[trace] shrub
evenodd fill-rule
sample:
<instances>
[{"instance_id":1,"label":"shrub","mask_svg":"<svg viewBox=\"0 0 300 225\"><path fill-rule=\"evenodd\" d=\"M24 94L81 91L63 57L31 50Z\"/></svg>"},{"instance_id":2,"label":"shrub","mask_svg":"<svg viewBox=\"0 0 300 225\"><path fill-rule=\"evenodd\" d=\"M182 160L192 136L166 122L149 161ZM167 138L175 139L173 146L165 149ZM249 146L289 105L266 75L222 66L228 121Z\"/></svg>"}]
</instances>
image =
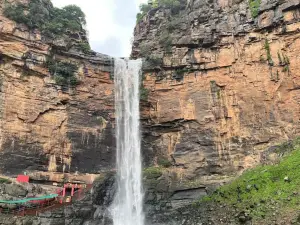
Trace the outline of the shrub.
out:
<instances>
[{"instance_id":1,"label":"shrub","mask_svg":"<svg viewBox=\"0 0 300 225\"><path fill-rule=\"evenodd\" d=\"M169 32L171 32L178 28L180 25L182 21L182 19L180 17L176 16L176 17L174 16L173 18L172 16L167 24L167 28Z\"/></svg>"},{"instance_id":2,"label":"shrub","mask_svg":"<svg viewBox=\"0 0 300 225\"><path fill-rule=\"evenodd\" d=\"M249 0L249 5L252 17L252 18L256 18L258 16L259 12L260 4L261 4L261 0Z\"/></svg>"},{"instance_id":3,"label":"shrub","mask_svg":"<svg viewBox=\"0 0 300 225\"><path fill-rule=\"evenodd\" d=\"M140 56L142 57L146 57L151 53L152 47L153 47L151 43L141 43L139 47L140 49Z\"/></svg>"},{"instance_id":4,"label":"shrub","mask_svg":"<svg viewBox=\"0 0 300 225\"><path fill-rule=\"evenodd\" d=\"M55 59L48 59L46 63L46 67L47 67L51 75L53 76L56 83L57 84L61 86L65 86L69 85L71 86L75 86L79 84L79 82L75 75L75 73L78 69L77 65L76 65L72 63L54 60Z\"/></svg>"},{"instance_id":5,"label":"shrub","mask_svg":"<svg viewBox=\"0 0 300 225\"><path fill-rule=\"evenodd\" d=\"M277 52L279 63L281 66L283 63L282 58L280 52L279 51Z\"/></svg>"},{"instance_id":6,"label":"shrub","mask_svg":"<svg viewBox=\"0 0 300 225\"><path fill-rule=\"evenodd\" d=\"M179 12L182 8L182 6L179 0L158 0L158 5L162 7L171 9L171 12L174 14L180 13Z\"/></svg>"},{"instance_id":7,"label":"shrub","mask_svg":"<svg viewBox=\"0 0 300 225\"><path fill-rule=\"evenodd\" d=\"M162 33L159 40L159 44L162 45L163 48L168 52L170 52L172 49L172 42L173 40L169 33L165 31L165 32Z\"/></svg>"},{"instance_id":8,"label":"shrub","mask_svg":"<svg viewBox=\"0 0 300 225\"><path fill-rule=\"evenodd\" d=\"M88 53L91 51L91 48L88 42L83 42L79 43L77 47L78 47L78 49L82 51L82 52L87 54Z\"/></svg>"},{"instance_id":9,"label":"shrub","mask_svg":"<svg viewBox=\"0 0 300 225\"><path fill-rule=\"evenodd\" d=\"M147 57L146 58L147 63L149 63L149 66L154 67L160 66L163 62L162 58L161 58L157 56L149 55L151 56Z\"/></svg>"},{"instance_id":10,"label":"shrub","mask_svg":"<svg viewBox=\"0 0 300 225\"><path fill-rule=\"evenodd\" d=\"M155 179L160 177L161 175L162 177L162 168L158 167L151 167L144 169L143 174L147 179Z\"/></svg>"},{"instance_id":11,"label":"shrub","mask_svg":"<svg viewBox=\"0 0 300 225\"><path fill-rule=\"evenodd\" d=\"M16 5L7 5L4 9L4 15L8 18L18 23L22 23L28 26L29 29L38 29L46 36L51 38L55 38L57 36L61 36L68 33L65 31L78 32L83 30L82 26L86 24L85 16L81 9L77 5L72 5L66 6L62 9L54 7L49 1L48 3L45 1L41 2L38 0L31 0L29 4L26 5L19 3Z\"/></svg>"},{"instance_id":12,"label":"shrub","mask_svg":"<svg viewBox=\"0 0 300 225\"><path fill-rule=\"evenodd\" d=\"M138 7L140 8L140 12L143 14L147 14L152 8L153 7L149 4L142 4Z\"/></svg>"},{"instance_id":13,"label":"shrub","mask_svg":"<svg viewBox=\"0 0 300 225\"><path fill-rule=\"evenodd\" d=\"M163 167L167 168L172 166L172 164L168 159L164 158L160 158L159 160L158 158L158 165L162 166Z\"/></svg>"},{"instance_id":14,"label":"shrub","mask_svg":"<svg viewBox=\"0 0 300 225\"><path fill-rule=\"evenodd\" d=\"M171 10L172 14L178 14L180 10L184 8L184 4L180 4L182 3L178 0L153 0L150 5L150 1L149 0L147 4L141 4L140 7L140 12L137 14L136 19L137 23L139 23L142 19L151 9L159 7L167 8Z\"/></svg>"},{"instance_id":15,"label":"shrub","mask_svg":"<svg viewBox=\"0 0 300 225\"><path fill-rule=\"evenodd\" d=\"M273 66L274 62L273 64L273 60L271 54L270 45L267 39L265 41L264 47L266 51L267 57L268 62L270 66Z\"/></svg>"},{"instance_id":16,"label":"shrub","mask_svg":"<svg viewBox=\"0 0 300 225\"><path fill-rule=\"evenodd\" d=\"M145 15L141 13L137 13L136 18L136 23L137 23L141 22L144 16Z\"/></svg>"},{"instance_id":17,"label":"shrub","mask_svg":"<svg viewBox=\"0 0 300 225\"><path fill-rule=\"evenodd\" d=\"M284 64L289 65L290 63L290 61L288 57L289 56L283 55L284 60Z\"/></svg>"},{"instance_id":18,"label":"shrub","mask_svg":"<svg viewBox=\"0 0 300 225\"><path fill-rule=\"evenodd\" d=\"M140 99L144 101L147 101L148 99L149 94L149 90L144 87L144 85L141 85L140 90Z\"/></svg>"},{"instance_id":19,"label":"shrub","mask_svg":"<svg viewBox=\"0 0 300 225\"><path fill-rule=\"evenodd\" d=\"M185 68L183 68L175 70L173 77L175 79L178 81L182 81L184 77L184 74L189 71L189 70Z\"/></svg>"},{"instance_id":20,"label":"shrub","mask_svg":"<svg viewBox=\"0 0 300 225\"><path fill-rule=\"evenodd\" d=\"M138 24L141 20L142 22L143 17L152 9L152 6L149 4L140 4L139 9L140 7L140 11L137 15L136 17L136 21Z\"/></svg>"}]
</instances>

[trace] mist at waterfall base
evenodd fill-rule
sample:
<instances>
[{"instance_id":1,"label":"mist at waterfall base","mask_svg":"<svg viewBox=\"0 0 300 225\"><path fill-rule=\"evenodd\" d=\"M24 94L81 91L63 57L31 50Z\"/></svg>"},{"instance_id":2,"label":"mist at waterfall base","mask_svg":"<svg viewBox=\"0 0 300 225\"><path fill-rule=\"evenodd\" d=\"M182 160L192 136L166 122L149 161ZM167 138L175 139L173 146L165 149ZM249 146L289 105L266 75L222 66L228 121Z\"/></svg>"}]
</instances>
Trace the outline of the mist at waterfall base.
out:
<instances>
[{"instance_id":1,"label":"mist at waterfall base","mask_svg":"<svg viewBox=\"0 0 300 225\"><path fill-rule=\"evenodd\" d=\"M140 138L140 126L139 122L140 118L139 105L139 101L140 73L142 65L142 60L137 60L115 59L114 79L115 87L115 99L116 121L117 163L117 192L110 209L114 225L144 225L143 202L142 180L141 175L142 175L141 154L140 147L141 143Z\"/></svg>"}]
</instances>

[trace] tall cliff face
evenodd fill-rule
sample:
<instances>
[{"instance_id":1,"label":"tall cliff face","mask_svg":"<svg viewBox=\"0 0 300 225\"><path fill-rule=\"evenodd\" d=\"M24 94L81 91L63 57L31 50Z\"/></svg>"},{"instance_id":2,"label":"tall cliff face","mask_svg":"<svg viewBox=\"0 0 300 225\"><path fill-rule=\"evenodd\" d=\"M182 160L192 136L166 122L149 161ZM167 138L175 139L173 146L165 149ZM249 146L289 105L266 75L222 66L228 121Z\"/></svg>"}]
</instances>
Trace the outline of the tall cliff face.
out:
<instances>
[{"instance_id":1,"label":"tall cliff face","mask_svg":"<svg viewBox=\"0 0 300 225\"><path fill-rule=\"evenodd\" d=\"M143 108L145 152L151 153L155 163L167 158L176 167L172 169L184 179L199 179L200 184L220 183L225 175L234 174L255 165L266 158L263 150L267 147L300 134L300 75L299 71L300 27L300 1L296 0L279 1L267 0L258 1L198 0L190 0L179 13L174 15L170 9L161 7L150 10L136 26L132 57L146 57L144 71L144 85L149 92Z\"/></svg>"},{"instance_id":2,"label":"tall cliff face","mask_svg":"<svg viewBox=\"0 0 300 225\"><path fill-rule=\"evenodd\" d=\"M76 44L86 40L85 33L74 33L68 38L45 39L37 29L30 29L24 25L17 24L0 14L0 47L1 59L0 64L1 94L1 128L0 173L12 175L26 171L36 171L40 173L30 175L37 179L49 179L61 181L63 176L51 172L65 172L96 173L114 168L114 110L113 83L111 76L113 62L110 57L89 51L85 54L76 48ZM76 79L80 81L78 86L60 85L56 84L55 77L46 66L47 62L55 54L55 61L71 63L79 69L75 71ZM7 1L0 1L2 12Z\"/></svg>"}]
</instances>

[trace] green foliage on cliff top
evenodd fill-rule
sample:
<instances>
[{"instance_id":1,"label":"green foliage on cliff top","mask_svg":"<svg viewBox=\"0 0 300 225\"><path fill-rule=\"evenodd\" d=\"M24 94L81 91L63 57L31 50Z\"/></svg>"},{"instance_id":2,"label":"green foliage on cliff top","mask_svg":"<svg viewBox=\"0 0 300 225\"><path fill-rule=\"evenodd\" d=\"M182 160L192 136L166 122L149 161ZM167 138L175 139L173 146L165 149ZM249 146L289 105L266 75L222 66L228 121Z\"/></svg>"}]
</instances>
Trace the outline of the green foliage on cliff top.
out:
<instances>
[{"instance_id":1,"label":"green foliage on cliff top","mask_svg":"<svg viewBox=\"0 0 300 225\"><path fill-rule=\"evenodd\" d=\"M211 196L203 199L202 201L211 201L211 200L222 203L226 203L236 207L242 210L248 210L251 214L253 216L257 218L265 218L272 209L271 205L275 207L280 207L281 209L294 207L300 203L300 138L298 138L289 144L285 143L277 148L278 154L286 154L278 164L272 165L263 165L247 171L243 173L240 177L229 184L225 185L220 188Z\"/></svg>"},{"instance_id":2,"label":"green foliage on cliff top","mask_svg":"<svg viewBox=\"0 0 300 225\"><path fill-rule=\"evenodd\" d=\"M84 53L86 53L86 54L90 52L91 50L90 44L86 42L79 42L77 46L79 50L80 50Z\"/></svg>"},{"instance_id":3,"label":"green foliage on cliff top","mask_svg":"<svg viewBox=\"0 0 300 225\"><path fill-rule=\"evenodd\" d=\"M86 24L85 15L79 7L75 5L69 5L62 8L62 9L54 7L53 6L50 1L31 0L28 5L23 4L19 3L15 5L7 4L4 9L4 15L10 19L18 23L22 23L28 26L29 29L39 29L42 33L48 37L53 38L67 34L67 32L79 32L84 30L83 27Z\"/></svg>"},{"instance_id":4,"label":"green foliage on cliff top","mask_svg":"<svg viewBox=\"0 0 300 225\"><path fill-rule=\"evenodd\" d=\"M184 4L182 4L180 0L149 0L147 4L141 4L140 7L140 11L137 15L137 23L139 23L148 12L152 9L160 7L164 8L169 9L171 10L172 14L178 14L180 10L184 8Z\"/></svg>"}]
</instances>

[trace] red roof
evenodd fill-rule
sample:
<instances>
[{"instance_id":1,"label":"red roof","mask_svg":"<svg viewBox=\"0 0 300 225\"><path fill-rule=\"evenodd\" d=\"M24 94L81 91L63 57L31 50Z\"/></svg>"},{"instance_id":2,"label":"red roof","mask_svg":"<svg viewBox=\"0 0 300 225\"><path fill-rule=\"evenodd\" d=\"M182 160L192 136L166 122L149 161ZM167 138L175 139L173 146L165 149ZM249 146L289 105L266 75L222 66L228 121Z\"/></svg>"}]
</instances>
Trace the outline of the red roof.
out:
<instances>
[{"instance_id":1,"label":"red roof","mask_svg":"<svg viewBox=\"0 0 300 225\"><path fill-rule=\"evenodd\" d=\"M29 176L23 175L18 175L17 177L17 181L21 183L29 183L29 178L30 180Z\"/></svg>"}]
</instances>

